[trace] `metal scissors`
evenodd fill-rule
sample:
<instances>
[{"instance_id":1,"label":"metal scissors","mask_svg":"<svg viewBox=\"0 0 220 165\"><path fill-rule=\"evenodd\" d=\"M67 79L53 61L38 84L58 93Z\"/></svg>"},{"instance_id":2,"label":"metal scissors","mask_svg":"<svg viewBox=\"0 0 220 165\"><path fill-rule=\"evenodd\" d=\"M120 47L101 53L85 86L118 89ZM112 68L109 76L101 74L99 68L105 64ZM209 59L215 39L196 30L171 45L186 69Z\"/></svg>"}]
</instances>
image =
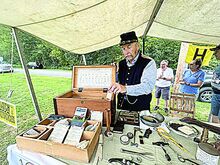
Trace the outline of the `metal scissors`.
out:
<instances>
[{"instance_id":1,"label":"metal scissors","mask_svg":"<svg viewBox=\"0 0 220 165\"><path fill-rule=\"evenodd\" d=\"M184 158L180 155L178 154L177 156L179 161L184 163L184 162L188 161L196 165L200 165L194 161L193 161L190 159Z\"/></svg>"},{"instance_id":2,"label":"metal scissors","mask_svg":"<svg viewBox=\"0 0 220 165\"><path fill-rule=\"evenodd\" d=\"M199 163L197 163L191 159L185 158L183 157L179 154L169 145L167 145L171 148L169 149L172 149L174 153L176 153L178 160L183 163L187 161L191 162L192 164L199 165Z\"/></svg>"}]
</instances>

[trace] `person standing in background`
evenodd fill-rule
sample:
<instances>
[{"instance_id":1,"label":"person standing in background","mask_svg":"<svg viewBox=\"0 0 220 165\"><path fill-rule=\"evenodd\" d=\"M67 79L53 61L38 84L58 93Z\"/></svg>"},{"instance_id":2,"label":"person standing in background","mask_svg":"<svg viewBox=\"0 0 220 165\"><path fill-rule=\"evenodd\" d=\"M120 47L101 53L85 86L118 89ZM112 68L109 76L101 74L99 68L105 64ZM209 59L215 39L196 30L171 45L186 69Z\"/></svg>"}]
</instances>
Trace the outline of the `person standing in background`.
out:
<instances>
[{"instance_id":1,"label":"person standing in background","mask_svg":"<svg viewBox=\"0 0 220 165\"><path fill-rule=\"evenodd\" d=\"M205 78L205 73L204 71L200 69L202 64L202 60L200 59L194 59L189 65L189 69L185 70L183 74L182 79L179 83L181 84L180 89L180 91L181 93L192 94L196 95L196 99L198 97L199 91L199 87L202 86L203 83Z\"/></svg>"},{"instance_id":2,"label":"person standing in background","mask_svg":"<svg viewBox=\"0 0 220 165\"><path fill-rule=\"evenodd\" d=\"M154 110L158 110L159 108L160 102L160 98L162 94L162 99L166 100L165 101L165 104L164 109L167 114L168 110L168 107L169 103L168 103L170 96L170 89L171 83L174 77L173 71L172 69L168 67L168 61L166 60L162 60L160 64L160 68L157 69L156 89L155 91L156 103L156 107L155 105Z\"/></svg>"},{"instance_id":3,"label":"person standing in background","mask_svg":"<svg viewBox=\"0 0 220 165\"><path fill-rule=\"evenodd\" d=\"M215 123L220 123L220 65L218 65L213 74L213 78L212 79L211 84L213 91L213 93L211 102L211 106L212 122ZM214 54L217 60L220 60L220 45L219 45L214 48L213 48L209 50L215 51Z\"/></svg>"}]
</instances>

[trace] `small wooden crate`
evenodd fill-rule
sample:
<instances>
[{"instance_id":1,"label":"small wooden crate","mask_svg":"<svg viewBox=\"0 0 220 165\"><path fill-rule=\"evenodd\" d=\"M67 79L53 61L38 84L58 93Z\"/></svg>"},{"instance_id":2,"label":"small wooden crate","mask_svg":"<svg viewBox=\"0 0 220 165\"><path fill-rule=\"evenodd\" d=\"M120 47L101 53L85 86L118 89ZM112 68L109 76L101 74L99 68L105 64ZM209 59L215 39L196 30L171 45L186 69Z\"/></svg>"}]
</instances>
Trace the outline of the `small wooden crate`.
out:
<instances>
[{"instance_id":1,"label":"small wooden crate","mask_svg":"<svg viewBox=\"0 0 220 165\"><path fill-rule=\"evenodd\" d=\"M88 163L92 156L98 142L99 136L101 132L101 123L99 122L95 132L88 131L84 131L81 140L90 140L88 146L84 149L79 149L72 145L54 142L48 141L47 140L51 133L54 127L54 121L50 121L49 119L46 119L35 126L46 127L46 131L38 137L34 138L25 137L23 136L24 132L16 137L16 140L18 148L41 153L48 155L61 157L67 159L73 160L81 162L85 162ZM94 124L97 122L95 121L87 121L86 125L87 124Z\"/></svg>"},{"instance_id":2,"label":"small wooden crate","mask_svg":"<svg viewBox=\"0 0 220 165\"><path fill-rule=\"evenodd\" d=\"M170 112L172 116L185 117L190 115L191 116L194 118L195 114L195 102L196 96L192 94L176 93L171 93L170 104Z\"/></svg>"},{"instance_id":3,"label":"small wooden crate","mask_svg":"<svg viewBox=\"0 0 220 165\"><path fill-rule=\"evenodd\" d=\"M101 66L77 66L73 67L72 82L72 90L54 98L54 102L55 114L62 114L68 117L73 117L76 107L84 107L89 110L100 111L104 113L104 123L110 125L114 118L115 112L115 100L114 95L112 100L108 100L106 97L108 87L115 82L116 77L115 76L116 70L114 66L108 65L110 66L105 65ZM106 122L109 121L109 123Z\"/></svg>"}]
</instances>

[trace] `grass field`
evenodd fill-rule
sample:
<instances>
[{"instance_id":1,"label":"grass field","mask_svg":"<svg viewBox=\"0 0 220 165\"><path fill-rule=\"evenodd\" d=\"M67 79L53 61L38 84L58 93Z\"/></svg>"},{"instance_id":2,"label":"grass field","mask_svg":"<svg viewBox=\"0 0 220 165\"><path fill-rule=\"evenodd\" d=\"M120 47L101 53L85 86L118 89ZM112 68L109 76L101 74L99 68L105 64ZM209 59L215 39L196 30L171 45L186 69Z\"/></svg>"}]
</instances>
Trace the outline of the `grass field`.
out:
<instances>
[{"instance_id":1,"label":"grass field","mask_svg":"<svg viewBox=\"0 0 220 165\"><path fill-rule=\"evenodd\" d=\"M38 122L38 119L35 113L32 103L29 90L28 89L24 75L16 73L10 74L0 74L0 98L6 101L7 92L10 90L14 90L12 97L8 101L16 105L17 115L17 121L18 125L17 129L0 122L0 138L1 136L0 145L0 164L3 165L8 164L6 159L7 155L6 149L8 145L15 143L15 137L20 133L30 128ZM54 113L53 106L53 99L54 97L63 93L71 89L71 79L67 78L38 76L31 76L38 101L41 112L43 118L45 118L50 114ZM210 104L206 103L196 102L196 118L203 121L207 121L210 108ZM156 99L153 99L151 106L155 106ZM165 115L162 109L158 111ZM163 102L160 103L163 105Z\"/></svg>"},{"instance_id":2,"label":"grass field","mask_svg":"<svg viewBox=\"0 0 220 165\"><path fill-rule=\"evenodd\" d=\"M14 90L13 94L9 102L10 102L16 105L18 127L16 129L1 122L0 123L0 132L1 136L0 145L0 165L7 164L6 155L6 149L9 144L15 143L15 139L16 135L30 128L38 122L38 118L35 114L35 112L30 95L27 84L25 79L24 74L19 74L15 73L11 74L0 74L0 98L6 100L6 96L9 89ZM54 113L53 106L53 99L54 97L63 93L71 89L71 79L69 78L52 77L38 76L31 76L33 84L36 94L41 112L43 118L46 118L50 114Z\"/></svg>"}]
</instances>

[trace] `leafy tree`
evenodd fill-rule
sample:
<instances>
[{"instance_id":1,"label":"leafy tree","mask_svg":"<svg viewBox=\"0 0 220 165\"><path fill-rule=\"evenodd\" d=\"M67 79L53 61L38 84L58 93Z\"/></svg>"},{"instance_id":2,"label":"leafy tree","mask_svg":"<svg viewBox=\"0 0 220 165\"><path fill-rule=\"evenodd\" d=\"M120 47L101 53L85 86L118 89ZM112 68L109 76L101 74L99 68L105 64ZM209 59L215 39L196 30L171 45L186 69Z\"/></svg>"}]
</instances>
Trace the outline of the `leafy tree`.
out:
<instances>
[{"instance_id":1,"label":"leafy tree","mask_svg":"<svg viewBox=\"0 0 220 165\"><path fill-rule=\"evenodd\" d=\"M12 38L11 40L12 36L11 38L11 32L9 28L5 26L1 26L0 31L0 57L3 57L4 61L10 62L11 56L11 47L12 43L11 42Z\"/></svg>"},{"instance_id":2,"label":"leafy tree","mask_svg":"<svg viewBox=\"0 0 220 165\"><path fill-rule=\"evenodd\" d=\"M178 67L177 66L181 42L177 41L163 39L151 37L147 37L145 44L145 50L144 54L149 56L153 58L155 61L157 65L158 68L159 66L161 61L164 60L168 60L169 62L169 66L174 69Z\"/></svg>"},{"instance_id":3,"label":"leafy tree","mask_svg":"<svg viewBox=\"0 0 220 165\"><path fill-rule=\"evenodd\" d=\"M37 61L42 63L47 68L55 68L72 69L72 66L77 65L83 65L82 55L72 53L59 48L47 42L33 36L28 33L22 31L18 31L18 36L24 49L24 55L27 62ZM178 60L181 42L177 41L163 39L151 37L146 37L145 48L144 54L149 56L153 58L156 62L158 68L161 60L168 60L170 68L176 69L177 67ZM105 65L110 64L113 62L119 62L123 57L120 47L116 44L115 46L85 54L86 60L88 65ZM0 55L8 62L10 62L11 56L12 43L11 28L4 26L0 26ZM13 63L19 66L20 60L14 43L13 53ZM215 58L212 58L210 65L206 69L213 69L218 63ZM142 46L142 41L140 38L140 43Z\"/></svg>"},{"instance_id":4,"label":"leafy tree","mask_svg":"<svg viewBox=\"0 0 220 165\"><path fill-rule=\"evenodd\" d=\"M100 65L100 64L104 65L108 65L114 62L118 62L123 58L120 47L118 46L114 46L104 49L100 50L90 53L89 52L86 56L86 58L88 65Z\"/></svg>"}]
</instances>

